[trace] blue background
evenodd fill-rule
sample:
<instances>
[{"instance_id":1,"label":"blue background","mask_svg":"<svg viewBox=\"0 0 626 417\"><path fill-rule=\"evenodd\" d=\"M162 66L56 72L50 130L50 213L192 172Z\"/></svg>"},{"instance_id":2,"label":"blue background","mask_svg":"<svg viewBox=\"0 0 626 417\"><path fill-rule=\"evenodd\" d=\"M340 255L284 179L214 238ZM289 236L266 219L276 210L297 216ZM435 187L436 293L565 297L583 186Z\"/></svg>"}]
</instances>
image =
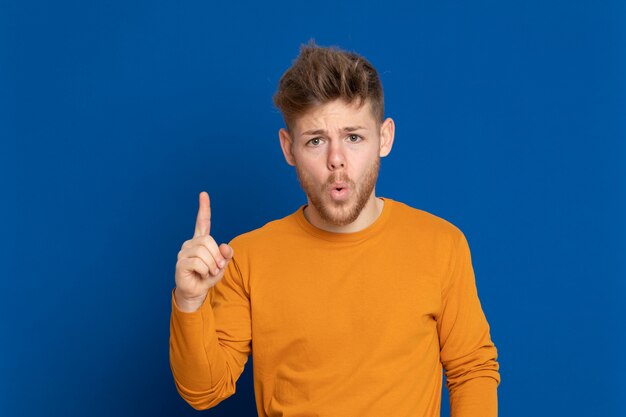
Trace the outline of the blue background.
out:
<instances>
[{"instance_id":1,"label":"blue background","mask_svg":"<svg viewBox=\"0 0 626 417\"><path fill-rule=\"evenodd\" d=\"M207 190L212 198L213 234L220 243L297 209L305 201L292 168L284 162L276 134L283 121L270 100L279 78L310 37L322 45L335 45L364 54L379 70L386 93L386 113L397 122L396 142L390 157L383 158L377 192L450 220L466 234L471 248L480 298L499 354L502 381L498 394L502 416L625 415L624 314L626 263L625 181L626 137L626 8L621 1L419 1L282 3L24 1L0 2L0 159L1 203L0 414L4 416L75 416L198 415L176 393L168 362L170 300L177 250L192 236L200 191ZM210 415L255 415L250 360L233 396L210 411ZM444 388L442 415L449 414L448 397Z\"/></svg>"}]
</instances>

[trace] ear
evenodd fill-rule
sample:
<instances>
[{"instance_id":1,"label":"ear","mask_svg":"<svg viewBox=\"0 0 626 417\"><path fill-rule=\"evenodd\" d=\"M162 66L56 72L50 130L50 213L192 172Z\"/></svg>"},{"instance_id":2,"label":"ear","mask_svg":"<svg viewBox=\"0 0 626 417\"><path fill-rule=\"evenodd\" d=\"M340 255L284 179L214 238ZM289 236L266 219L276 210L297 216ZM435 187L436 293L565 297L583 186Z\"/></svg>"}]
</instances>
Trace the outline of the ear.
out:
<instances>
[{"instance_id":1,"label":"ear","mask_svg":"<svg viewBox=\"0 0 626 417\"><path fill-rule=\"evenodd\" d=\"M293 141L289 133L286 129L282 128L279 131L279 135L280 143L283 153L287 163L292 166L295 166L295 159L293 155L292 150Z\"/></svg>"},{"instance_id":2,"label":"ear","mask_svg":"<svg viewBox=\"0 0 626 417\"><path fill-rule=\"evenodd\" d=\"M394 122L391 118L387 118L381 125L380 132L380 142L379 157L386 157L390 152L392 148L394 140L395 128Z\"/></svg>"}]
</instances>

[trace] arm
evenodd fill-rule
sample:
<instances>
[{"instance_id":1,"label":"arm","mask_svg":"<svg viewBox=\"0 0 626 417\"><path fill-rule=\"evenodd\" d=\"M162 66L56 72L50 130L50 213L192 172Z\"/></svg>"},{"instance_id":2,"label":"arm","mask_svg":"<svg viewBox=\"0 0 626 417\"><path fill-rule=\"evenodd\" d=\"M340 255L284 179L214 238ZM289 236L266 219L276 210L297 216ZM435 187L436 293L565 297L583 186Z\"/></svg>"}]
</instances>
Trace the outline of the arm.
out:
<instances>
[{"instance_id":1,"label":"arm","mask_svg":"<svg viewBox=\"0 0 626 417\"><path fill-rule=\"evenodd\" d=\"M477 292L469 247L465 237L462 233L456 238L449 265L449 272L444 281L442 291L442 307L437 324L439 336L441 361L446 372L446 385L449 391L451 416L456 417L496 417L498 412L497 399L497 388L500 382L499 365L497 361L497 350L490 337L490 328L481 307Z\"/></svg>"},{"instance_id":2,"label":"arm","mask_svg":"<svg viewBox=\"0 0 626 417\"><path fill-rule=\"evenodd\" d=\"M234 394L236 382L243 371L246 362L251 351L251 330L249 293L245 287L235 257L227 266L223 278L214 286L210 288L206 299L200 308L193 312L185 312L179 309L172 292L172 311L170 325L170 364L178 392L194 409L205 409L213 407L226 398Z\"/></svg>"}]
</instances>

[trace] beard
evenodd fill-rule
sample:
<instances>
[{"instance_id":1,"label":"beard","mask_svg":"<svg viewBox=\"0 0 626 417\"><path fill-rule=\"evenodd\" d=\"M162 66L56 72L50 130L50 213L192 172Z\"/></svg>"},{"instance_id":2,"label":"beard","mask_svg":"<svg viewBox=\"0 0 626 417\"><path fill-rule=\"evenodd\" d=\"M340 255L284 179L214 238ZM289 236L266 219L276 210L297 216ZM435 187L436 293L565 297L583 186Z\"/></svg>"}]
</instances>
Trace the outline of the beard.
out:
<instances>
[{"instance_id":1,"label":"beard","mask_svg":"<svg viewBox=\"0 0 626 417\"><path fill-rule=\"evenodd\" d=\"M303 171L296 165L297 176L301 186L313 206L322 219L326 222L338 226L344 226L353 222L357 219L367 202L375 186L378 175L380 163L380 157L377 157L365 173L363 181L358 185L353 181L344 173L331 174L325 183L318 188L310 175ZM349 187L351 195L348 200L336 202L331 199L328 193L328 189L334 182L345 182Z\"/></svg>"}]
</instances>

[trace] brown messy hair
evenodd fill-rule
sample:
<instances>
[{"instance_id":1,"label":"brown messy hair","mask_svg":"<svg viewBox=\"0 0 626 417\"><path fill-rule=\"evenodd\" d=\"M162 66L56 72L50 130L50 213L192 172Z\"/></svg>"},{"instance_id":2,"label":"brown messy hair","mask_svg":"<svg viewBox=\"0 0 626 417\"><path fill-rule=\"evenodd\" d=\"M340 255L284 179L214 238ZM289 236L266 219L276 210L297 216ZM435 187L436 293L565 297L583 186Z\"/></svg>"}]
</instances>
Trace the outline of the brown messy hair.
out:
<instances>
[{"instance_id":1,"label":"brown messy hair","mask_svg":"<svg viewBox=\"0 0 626 417\"><path fill-rule=\"evenodd\" d=\"M276 92L273 97L274 104L281 112L288 130L291 130L296 119L313 107L338 99L342 99L348 103L355 103L360 107L369 99L373 115L378 123L382 123L384 116L384 102L382 85L376 70L368 60L356 53L342 50L336 47L320 47L312 40L307 44L301 46L299 55L288 70L282 75Z\"/></svg>"}]
</instances>

